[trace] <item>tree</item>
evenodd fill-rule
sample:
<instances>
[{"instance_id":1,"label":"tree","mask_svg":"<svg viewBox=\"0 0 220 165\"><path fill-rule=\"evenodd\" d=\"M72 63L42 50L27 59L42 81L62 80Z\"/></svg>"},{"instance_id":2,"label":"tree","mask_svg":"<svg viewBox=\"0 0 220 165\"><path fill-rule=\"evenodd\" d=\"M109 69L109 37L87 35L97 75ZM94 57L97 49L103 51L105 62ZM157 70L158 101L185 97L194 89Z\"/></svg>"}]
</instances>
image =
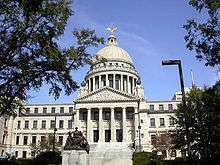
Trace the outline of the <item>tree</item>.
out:
<instances>
[{"instance_id":1,"label":"tree","mask_svg":"<svg viewBox=\"0 0 220 165\"><path fill-rule=\"evenodd\" d=\"M49 135L40 141L39 141L35 144L31 143L33 144L30 144L30 148L32 153L35 155L37 155L43 152L45 152L52 151L53 147L53 134L49 134ZM61 147L61 146L55 139L55 150L56 152L59 151L59 147Z\"/></svg>"},{"instance_id":2,"label":"tree","mask_svg":"<svg viewBox=\"0 0 220 165\"><path fill-rule=\"evenodd\" d=\"M193 19L188 19L186 24L182 27L187 31L187 35L185 36L186 46L190 51L195 50L196 52L196 58L200 60L206 60L205 65L208 66L218 66L220 63L220 26L219 17L220 1L218 0L189 0L189 5L193 6L198 12L202 15L204 22L197 22ZM206 17L207 19L204 18Z\"/></svg>"},{"instance_id":3,"label":"tree","mask_svg":"<svg viewBox=\"0 0 220 165\"><path fill-rule=\"evenodd\" d=\"M220 110L219 112L220 106L220 80L213 87L202 90L195 87L192 89L190 91L187 95L186 102L187 100L186 109L184 109L182 103L175 112L176 130L172 133L173 139L174 137L175 148L183 150L186 149L186 132L184 119L185 111L187 110L188 125L190 130L190 134L191 152L194 158L209 159L209 160L217 158L220 154Z\"/></svg>"},{"instance_id":4,"label":"tree","mask_svg":"<svg viewBox=\"0 0 220 165\"><path fill-rule=\"evenodd\" d=\"M4 113L14 113L15 107L21 108L23 104L22 100L27 100L26 92L31 89L34 90L38 90L42 85L46 84L50 85L49 94L54 96L56 100L60 96L60 92L64 91L66 95L69 95L77 89L78 85L71 75L72 71L78 69L86 64L91 64L91 55L88 51L91 47L95 47L104 42L103 39L96 36L94 30L84 29L79 30L75 29L73 32L73 36L75 40L75 44L67 48L61 48L58 43L59 40L63 34L69 17L73 14L71 7L71 0L6 0L8 1L1 0L0 5L0 86L0 116ZM21 100L21 104L17 104L17 100Z\"/></svg>"}]
</instances>

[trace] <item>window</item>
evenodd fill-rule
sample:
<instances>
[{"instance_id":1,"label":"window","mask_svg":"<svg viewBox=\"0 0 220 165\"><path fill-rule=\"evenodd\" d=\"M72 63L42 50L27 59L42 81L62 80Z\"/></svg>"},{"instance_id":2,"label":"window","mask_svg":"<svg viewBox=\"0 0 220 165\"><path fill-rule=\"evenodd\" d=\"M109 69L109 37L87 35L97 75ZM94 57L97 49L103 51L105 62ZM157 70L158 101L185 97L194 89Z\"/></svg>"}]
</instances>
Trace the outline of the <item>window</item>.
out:
<instances>
[{"instance_id":1,"label":"window","mask_svg":"<svg viewBox=\"0 0 220 165\"><path fill-rule=\"evenodd\" d=\"M25 127L23 128L28 129L29 127L29 121L25 121Z\"/></svg>"},{"instance_id":2,"label":"window","mask_svg":"<svg viewBox=\"0 0 220 165\"><path fill-rule=\"evenodd\" d=\"M64 107L60 107L60 113L64 113Z\"/></svg>"},{"instance_id":3,"label":"window","mask_svg":"<svg viewBox=\"0 0 220 165\"><path fill-rule=\"evenodd\" d=\"M99 120L99 112L98 111L94 111L93 116L93 120Z\"/></svg>"},{"instance_id":4,"label":"window","mask_svg":"<svg viewBox=\"0 0 220 165\"><path fill-rule=\"evenodd\" d=\"M149 107L150 111L154 111L154 105L151 104Z\"/></svg>"},{"instance_id":5,"label":"window","mask_svg":"<svg viewBox=\"0 0 220 165\"><path fill-rule=\"evenodd\" d=\"M37 114L38 112L38 108L34 108L34 113Z\"/></svg>"},{"instance_id":6,"label":"window","mask_svg":"<svg viewBox=\"0 0 220 165\"><path fill-rule=\"evenodd\" d=\"M141 123L143 123L143 119L141 119Z\"/></svg>"},{"instance_id":7,"label":"window","mask_svg":"<svg viewBox=\"0 0 220 165\"><path fill-rule=\"evenodd\" d=\"M168 104L168 110L173 110L173 104Z\"/></svg>"},{"instance_id":8,"label":"window","mask_svg":"<svg viewBox=\"0 0 220 165\"><path fill-rule=\"evenodd\" d=\"M42 142L46 141L46 137L45 136L41 136L41 142Z\"/></svg>"},{"instance_id":9,"label":"window","mask_svg":"<svg viewBox=\"0 0 220 165\"><path fill-rule=\"evenodd\" d=\"M18 155L18 151L15 151L15 156L17 159Z\"/></svg>"},{"instance_id":10,"label":"window","mask_svg":"<svg viewBox=\"0 0 220 165\"><path fill-rule=\"evenodd\" d=\"M23 145L27 145L28 141L28 136L24 136L23 143Z\"/></svg>"},{"instance_id":11,"label":"window","mask_svg":"<svg viewBox=\"0 0 220 165\"><path fill-rule=\"evenodd\" d=\"M5 119L4 122L4 126L6 129L7 125L7 119Z\"/></svg>"},{"instance_id":12,"label":"window","mask_svg":"<svg viewBox=\"0 0 220 165\"><path fill-rule=\"evenodd\" d=\"M26 114L30 114L30 108L26 108Z\"/></svg>"},{"instance_id":13,"label":"window","mask_svg":"<svg viewBox=\"0 0 220 165\"><path fill-rule=\"evenodd\" d=\"M104 75L101 76L101 81L102 87L106 86L106 76Z\"/></svg>"},{"instance_id":14,"label":"window","mask_svg":"<svg viewBox=\"0 0 220 165\"><path fill-rule=\"evenodd\" d=\"M110 115L111 115L110 111L104 111L104 115L103 119L106 120L110 120Z\"/></svg>"},{"instance_id":15,"label":"window","mask_svg":"<svg viewBox=\"0 0 220 165\"><path fill-rule=\"evenodd\" d=\"M120 75L116 75L115 84L115 86L116 84L115 89L119 90L120 88Z\"/></svg>"},{"instance_id":16,"label":"window","mask_svg":"<svg viewBox=\"0 0 220 165\"><path fill-rule=\"evenodd\" d=\"M169 119L169 124L170 126L174 126L174 119L175 118L171 117Z\"/></svg>"},{"instance_id":17,"label":"window","mask_svg":"<svg viewBox=\"0 0 220 165\"><path fill-rule=\"evenodd\" d=\"M132 120L134 115L134 112L130 110L130 112L128 109L126 116L128 117L126 117L128 120Z\"/></svg>"},{"instance_id":18,"label":"window","mask_svg":"<svg viewBox=\"0 0 220 165\"><path fill-rule=\"evenodd\" d=\"M69 113L73 113L73 107L69 107Z\"/></svg>"},{"instance_id":19,"label":"window","mask_svg":"<svg viewBox=\"0 0 220 165\"><path fill-rule=\"evenodd\" d=\"M32 136L32 144L36 144L36 139L37 137L36 136Z\"/></svg>"},{"instance_id":20,"label":"window","mask_svg":"<svg viewBox=\"0 0 220 165\"><path fill-rule=\"evenodd\" d=\"M160 118L160 126L165 126L165 123L164 118Z\"/></svg>"},{"instance_id":21,"label":"window","mask_svg":"<svg viewBox=\"0 0 220 165\"><path fill-rule=\"evenodd\" d=\"M155 118L150 118L150 127L155 127L156 126L155 123Z\"/></svg>"},{"instance_id":22,"label":"window","mask_svg":"<svg viewBox=\"0 0 220 165\"><path fill-rule=\"evenodd\" d=\"M51 120L50 125L50 127L51 129L55 128L55 120Z\"/></svg>"},{"instance_id":23,"label":"window","mask_svg":"<svg viewBox=\"0 0 220 165\"><path fill-rule=\"evenodd\" d=\"M151 135L151 144L154 145L156 144L156 135Z\"/></svg>"},{"instance_id":24,"label":"window","mask_svg":"<svg viewBox=\"0 0 220 165\"><path fill-rule=\"evenodd\" d=\"M33 123L33 129L37 129L37 120L34 120Z\"/></svg>"},{"instance_id":25,"label":"window","mask_svg":"<svg viewBox=\"0 0 220 165\"><path fill-rule=\"evenodd\" d=\"M93 140L94 142L98 142L99 138L99 130L93 130Z\"/></svg>"},{"instance_id":26,"label":"window","mask_svg":"<svg viewBox=\"0 0 220 165\"><path fill-rule=\"evenodd\" d=\"M16 137L16 145L19 145L19 138L21 137L17 136Z\"/></svg>"},{"instance_id":27,"label":"window","mask_svg":"<svg viewBox=\"0 0 220 165\"><path fill-rule=\"evenodd\" d=\"M45 107L43 107L43 112L44 114L47 113L47 108Z\"/></svg>"},{"instance_id":28,"label":"window","mask_svg":"<svg viewBox=\"0 0 220 165\"><path fill-rule=\"evenodd\" d=\"M176 150L172 150L171 153L171 157L176 157Z\"/></svg>"},{"instance_id":29,"label":"window","mask_svg":"<svg viewBox=\"0 0 220 165\"><path fill-rule=\"evenodd\" d=\"M27 151L23 151L22 154L22 158L27 158Z\"/></svg>"},{"instance_id":30,"label":"window","mask_svg":"<svg viewBox=\"0 0 220 165\"><path fill-rule=\"evenodd\" d=\"M51 113L55 113L55 107L52 107L51 109Z\"/></svg>"},{"instance_id":31,"label":"window","mask_svg":"<svg viewBox=\"0 0 220 165\"><path fill-rule=\"evenodd\" d=\"M123 129L116 129L116 141L118 142L122 142L123 137L122 130Z\"/></svg>"},{"instance_id":32,"label":"window","mask_svg":"<svg viewBox=\"0 0 220 165\"><path fill-rule=\"evenodd\" d=\"M64 124L64 120L59 120L59 128L62 129Z\"/></svg>"},{"instance_id":33,"label":"window","mask_svg":"<svg viewBox=\"0 0 220 165\"><path fill-rule=\"evenodd\" d=\"M115 111L115 119L118 120L122 120L122 111Z\"/></svg>"},{"instance_id":34,"label":"window","mask_svg":"<svg viewBox=\"0 0 220 165\"><path fill-rule=\"evenodd\" d=\"M113 75L108 75L109 85L109 87L113 88Z\"/></svg>"},{"instance_id":35,"label":"window","mask_svg":"<svg viewBox=\"0 0 220 165\"><path fill-rule=\"evenodd\" d=\"M164 110L164 107L161 103L159 106L159 110L162 111Z\"/></svg>"},{"instance_id":36,"label":"window","mask_svg":"<svg viewBox=\"0 0 220 165\"><path fill-rule=\"evenodd\" d=\"M97 76L95 76L95 89L98 89L99 87L99 77Z\"/></svg>"},{"instance_id":37,"label":"window","mask_svg":"<svg viewBox=\"0 0 220 165\"><path fill-rule=\"evenodd\" d=\"M165 159L167 157L167 153L166 150L164 150L162 151L162 155Z\"/></svg>"},{"instance_id":38,"label":"window","mask_svg":"<svg viewBox=\"0 0 220 165\"><path fill-rule=\"evenodd\" d=\"M42 120L42 129L46 129L46 120Z\"/></svg>"},{"instance_id":39,"label":"window","mask_svg":"<svg viewBox=\"0 0 220 165\"><path fill-rule=\"evenodd\" d=\"M21 123L21 121L18 121L17 125L17 129L20 129Z\"/></svg>"},{"instance_id":40,"label":"window","mask_svg":"<svg viewBox=\"0 0 220 165\"><path fill-rule=\"evenodd\" d=\"M72 120L68 120L68 129L71 129L73 126L73 121Z\"/></svg>"},{"instance_id":41,"label":"window","mask_svg":"<svg viewBox=\"0 0 220 165\"><path fill-rule=\"evenodd\" d=\"M59 136L58 139L59 146L60 144L62 147L63 143L63 136Z\"/></svg>"}]
</instances>

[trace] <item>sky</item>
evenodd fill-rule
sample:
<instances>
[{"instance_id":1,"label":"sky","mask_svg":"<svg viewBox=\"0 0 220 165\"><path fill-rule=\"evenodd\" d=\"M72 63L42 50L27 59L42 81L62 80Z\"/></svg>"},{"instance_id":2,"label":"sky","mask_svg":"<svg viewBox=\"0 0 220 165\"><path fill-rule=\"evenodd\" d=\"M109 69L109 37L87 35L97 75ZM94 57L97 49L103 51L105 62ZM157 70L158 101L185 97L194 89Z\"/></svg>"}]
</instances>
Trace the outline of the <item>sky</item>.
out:
<instances>
[{"instance_id":1,"label":"sky","mask_svg":"<svg viewBox=\"0 0 220 165\"><path fill-rule=\"evenodd\" d=\"M192 70L196 85L201 87L213 85L219 78L217 72L217 68L207 67L204 66L204 61L200 61L196 60L194 52L191 52L186 49L184 38L186 32L182 27L187 19L194 18L198 20L202 20L201 16L190 6L185 1L177 0L122 0L74 0L72 7L74 11L74 15L70 17L64 35L60 38L59 43L61 47L68 47L74 44L74 39L72 36L72 31L76 28L87 28L94 29L97 35L107 39L109 34L107 33L106 28L113 26L117 27L116 37L118 42L118 46L127 51L133 60L135 66L141 78L142 85L144 86L145 92L145 96L147 100L170 100L173 96L175 92L180 91L178 70L177 66L162 66L160 61L168 59L180 59L182 63L185 87L190 87L192 82L190 70ZM30 91L29 94L31 96L28 102L31 103L69 103L73 102L77 95L75 91L71 96L66 96L63 92L58 100L54 100L53 96L48 96L48 88L45 84L39 91ZM83 80L90 66L86 66L76 71L73 72L73 78L80 84ZM91 49L90 53L94 55L99 50L105 46L102 45L97 48Z\"/></svg>"}]
</instances>

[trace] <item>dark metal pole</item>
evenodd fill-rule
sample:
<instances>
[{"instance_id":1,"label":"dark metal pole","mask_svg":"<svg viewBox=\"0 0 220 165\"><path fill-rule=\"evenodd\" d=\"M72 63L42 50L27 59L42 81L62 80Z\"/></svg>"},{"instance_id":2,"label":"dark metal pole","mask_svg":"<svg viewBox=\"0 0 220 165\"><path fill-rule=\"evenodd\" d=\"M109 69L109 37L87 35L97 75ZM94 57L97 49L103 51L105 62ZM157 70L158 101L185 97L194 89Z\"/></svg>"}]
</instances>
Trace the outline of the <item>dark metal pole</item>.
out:
<instances>
[{"instance_id":1,"label":"dark metal pole","mask_svg":"<svg viewBox=\"0 0 220 165\"><path fill-rule=\"evenodd\" d=\"M56 114L55 116L55 123L54 127L53 140L53 152L55 152L55 137L57 129L56 128Z\"/></svg>"},{"instance_id":2,"label":"dark metal pole","mask_svg":"<svg viewBox=\"0 0 220 165\"><path fill-rule=\"evenodd\" d=\"M184 110L185 125L186 129L186 137L187 145L188 155L189 159L191 159L191 155L190 142L190 136L189 127L188 114L188 110L186 104L186 99L184 87L183 75L182 71L181 60L178 64L179 73L180 79L181 91L182 95L182 99Z\"/></svg>"}]
</instances>

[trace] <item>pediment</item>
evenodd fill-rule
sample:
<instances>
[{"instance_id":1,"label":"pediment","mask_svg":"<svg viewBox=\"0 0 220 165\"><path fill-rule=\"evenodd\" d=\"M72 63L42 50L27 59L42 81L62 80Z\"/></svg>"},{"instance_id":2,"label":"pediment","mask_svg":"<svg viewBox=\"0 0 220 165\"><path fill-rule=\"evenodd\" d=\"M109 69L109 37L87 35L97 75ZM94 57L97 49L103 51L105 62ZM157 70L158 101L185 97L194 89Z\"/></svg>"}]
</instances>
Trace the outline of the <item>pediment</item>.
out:
<instances>
[{"instance_id":1,"label":"pediment","mask_svg":"<svg viewBox=\"0 0 220 165\"><path fill-rule=\"evenodd\" d=\"M105 87L101 89L100 89L89 94L80 98L76 99L75 103L76 102L109 102L126 101L137 101L138 98L136 97L125 93L117 90L115 90L109 87Z\"/></svg>"}]
</instances>

